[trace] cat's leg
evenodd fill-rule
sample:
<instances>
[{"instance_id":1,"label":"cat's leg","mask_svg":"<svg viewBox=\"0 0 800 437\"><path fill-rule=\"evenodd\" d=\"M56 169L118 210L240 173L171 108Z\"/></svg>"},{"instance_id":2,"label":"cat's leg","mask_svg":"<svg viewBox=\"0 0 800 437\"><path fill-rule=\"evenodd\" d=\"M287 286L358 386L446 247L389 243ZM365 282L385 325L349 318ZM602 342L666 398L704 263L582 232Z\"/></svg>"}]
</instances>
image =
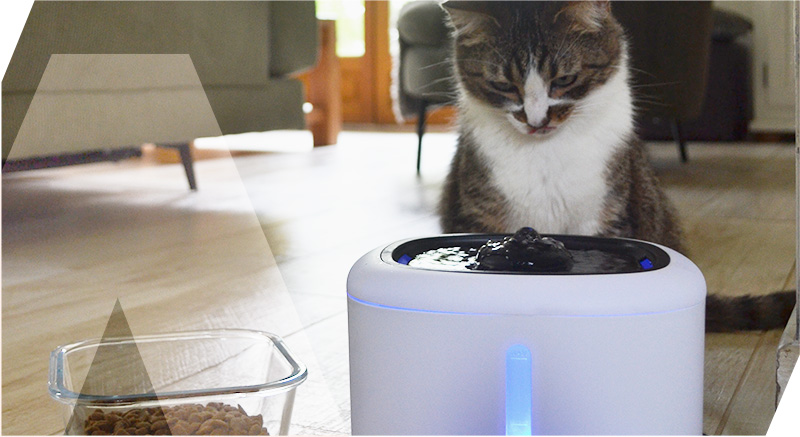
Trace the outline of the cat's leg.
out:
<instances>
[{"instance_id":1,"label":"cat's leg","mask_svg":"<svg viewBox=\"0 0 800 437\"><path fill-rule=\"evenodd\" d=\"M465 209L463 203L469 201L461 191L458 179L451 173L446 182L439 207L440 217L440 224L444 233L482 232L483 230L475 214L469 214Z\"/></svg>"},{"instance_id":2,"label":"cat's leg","mask_svg":"<svg viewBox=\"0 0 800 437\"><path fill-rule=\"evenodd\" d=\"M457 176L458 172L453 172L446 181L439 207L440 221L443 233L499 233L508 232L503 219L506 215L503 201L498 196L488 192L486 187L475 186L469 183L465 184Z\"/></svg>"},{"instance_id":3,"label":"cat's leg","mask_svg":"<svg viewBox=\"0 0 800 437\"><path fill-rule=\"evenodd\" d=\"M493 184L490 168L485 159L476 149L473 137L469 133L460 135L458 149L453 158L450 171L445 182L439 209L443 231L447 233L503 233L516 231L516 229L508 229L508 211L506 199Z\"/></svg>"}]
</instances>

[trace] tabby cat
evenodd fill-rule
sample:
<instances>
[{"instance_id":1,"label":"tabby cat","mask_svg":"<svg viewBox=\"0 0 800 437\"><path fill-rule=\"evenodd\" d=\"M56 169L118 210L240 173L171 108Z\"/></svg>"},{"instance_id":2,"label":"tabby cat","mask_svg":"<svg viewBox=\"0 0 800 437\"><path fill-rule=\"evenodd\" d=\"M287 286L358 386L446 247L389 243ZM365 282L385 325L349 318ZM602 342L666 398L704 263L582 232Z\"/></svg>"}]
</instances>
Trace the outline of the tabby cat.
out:
<instances>
[{"instance_id":1,"label":"tabby cat","mask_svg":"<svg viewBox=\"0 0 800 437\"><path fill-rule=\"evenodd\" d=\"M448 1L444 3L454 32L454 69L459 95L459 142L444 189L440 205L441 222L444 232L510 233L526 225L546 233L624 237L656 242L682 252L685 248L673 206L663 192L634 129L634 101L629 83L627 44L624 31L612 15L608 1L542 2L522 1ZM707 330L714 331L783 327L795 300L793 291L754 297L724 298L712 295L707 298Z\"/></svg>"}]
</instances>

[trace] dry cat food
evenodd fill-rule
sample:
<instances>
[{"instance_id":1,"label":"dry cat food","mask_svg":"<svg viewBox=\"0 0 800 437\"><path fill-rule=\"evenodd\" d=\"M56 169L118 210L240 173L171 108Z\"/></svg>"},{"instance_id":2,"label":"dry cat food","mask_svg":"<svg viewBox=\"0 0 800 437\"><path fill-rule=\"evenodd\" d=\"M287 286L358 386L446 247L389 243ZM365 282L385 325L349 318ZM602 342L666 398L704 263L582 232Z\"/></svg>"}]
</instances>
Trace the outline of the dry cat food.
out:
<instances>
[{"instance_id":1,"label":"dry cat food","mask_svg":"<svg viewBox=\"0 0 800 437\"><path fill-rule=\"evenodd\" d=\"M243 409L220 403L210 403L205 406L198 404L188 404L171 407L139 408L129 410L125 412L107 412L97 409L88 417L84 425L85 435L269 435L263 424L262 415L248 416Z\"/></svg>"}]
</instances>

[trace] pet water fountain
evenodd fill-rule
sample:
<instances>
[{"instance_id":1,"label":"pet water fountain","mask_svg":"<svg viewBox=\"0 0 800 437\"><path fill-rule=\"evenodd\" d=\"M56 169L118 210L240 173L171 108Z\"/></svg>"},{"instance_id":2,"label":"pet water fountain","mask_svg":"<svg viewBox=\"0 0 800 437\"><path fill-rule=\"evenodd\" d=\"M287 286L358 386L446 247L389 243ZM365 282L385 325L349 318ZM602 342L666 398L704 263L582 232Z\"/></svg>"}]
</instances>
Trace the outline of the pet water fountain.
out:
<instances>
[{"instance_id":1,"label":"pet water fountain","mask_svg":"<svg viewBox=\"0 0 800 437\"><path fill-rule=\"evenodd\" d=\"M700 270L686 257L666 247L635 240L571 236L542 237L528 227L512 237L508 235L469 234L447 235L396 242L368 253L354 265L347 280L351 387L352 434L454 435L609 434L702 434L705 282Z\"/></svg>"}]
</instances>

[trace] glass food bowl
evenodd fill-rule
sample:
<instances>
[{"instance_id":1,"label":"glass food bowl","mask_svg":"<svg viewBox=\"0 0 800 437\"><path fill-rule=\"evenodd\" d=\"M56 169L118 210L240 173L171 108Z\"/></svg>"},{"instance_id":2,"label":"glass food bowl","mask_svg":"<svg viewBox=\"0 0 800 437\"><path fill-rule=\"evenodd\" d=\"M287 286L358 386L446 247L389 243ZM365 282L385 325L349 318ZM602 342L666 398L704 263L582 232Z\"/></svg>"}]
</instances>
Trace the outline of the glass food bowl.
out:
<instances>
[{"instance_id":1,"label":"glass food bowl","mask_svg":"<svg viewBox=\"0 0 800 437\"><path fill-rule=\"evenodd\" d=\"M268 333L248 330L226 329L143 336L86 340L56 348L50 356L49 389L51 396L64 405L65 435L105 434L214 434L219 435L288 434L296 387L307 378L307 368L293 356L279 337Z\"/></svg>"}]
</instances>

